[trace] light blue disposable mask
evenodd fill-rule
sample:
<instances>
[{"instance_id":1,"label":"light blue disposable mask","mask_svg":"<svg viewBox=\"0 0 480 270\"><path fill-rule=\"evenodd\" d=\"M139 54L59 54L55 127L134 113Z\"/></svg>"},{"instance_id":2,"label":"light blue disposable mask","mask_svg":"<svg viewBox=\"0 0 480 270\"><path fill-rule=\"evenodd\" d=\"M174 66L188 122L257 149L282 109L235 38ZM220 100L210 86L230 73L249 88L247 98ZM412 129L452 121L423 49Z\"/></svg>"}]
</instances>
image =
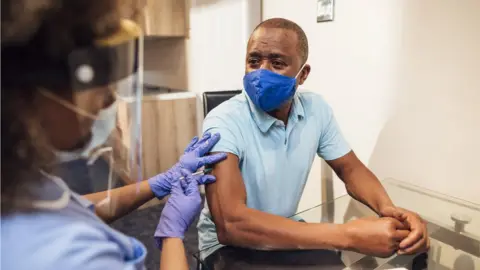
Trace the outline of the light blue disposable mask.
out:
<instances>
[{"instance_id":1,"label":"light blue disposable mask","mask_svg":"<svg viewBox=\"0 0 480 270\"><path fill-rule=\"evenodd\" d=\"M56 154L58 163L67 162L79 159L88 159L92 154L92 150L96 149L107 141L108 138L115 128L116 124L116 119L118 103L117 100L108 107L100 111L92 126L91 131L92 136L90 140L85 147L79 150L73 152L57 151Z\"/></svg>"},{"instance_id":2,"label":"light blue disposable mask","mask_svg":"<svg viewBox=\"0 0 480 270\"><path fill-rule=\"evenodd\" d=\"M92 135L91 139L87 145L82 150L71 152L56 151L57 161L60 163L67 162L79 159L87 159L91 162L92 151L105 143L116 126L116 116L118 103L116 101L107 108L101 110L93 124L91 129ZM58 177L53 175L47 174L43 171L41 172L47 179L51 179L63 192L61 196L55 200L36 200L32 202L33 207L44 209L53 209L51 210L61 209L67 206L70 200L70 190L66 184ZM110 200L110 193L112 177L110 171L108 181L109 185L107 198L101 201L102 202ZM97 155L93 155L94 159ZM102 151L100 147L99 152Z\"/></svg>"},{"instance_id":3,"label":"light blue disposable mask","mask_svg":"<svg viewBox=\"0 0 480 270\"><path fill-rule=\"evenodd\" d=\"M266 69L259 69L251 72L245 75L243 80L244 88L246 92L254 104L265 112L269 112L278 108L293 97L296 91L296 79L305 65L305 63L295 77L291 77L279 74Z\"/></svg>"}]
</instances>

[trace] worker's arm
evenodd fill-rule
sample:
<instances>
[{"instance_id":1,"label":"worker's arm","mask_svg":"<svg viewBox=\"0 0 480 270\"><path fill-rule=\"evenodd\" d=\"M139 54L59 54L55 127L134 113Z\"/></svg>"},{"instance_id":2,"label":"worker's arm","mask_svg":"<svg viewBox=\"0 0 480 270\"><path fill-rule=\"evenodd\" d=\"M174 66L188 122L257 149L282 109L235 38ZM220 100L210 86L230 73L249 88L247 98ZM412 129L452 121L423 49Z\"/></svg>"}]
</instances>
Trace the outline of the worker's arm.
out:
<instances>
[{"instance_id":1,"label":"worker's arm","mask_svg":"<svg viewBox=\"0 0 480 270\"><path fill-rule=\"evenodd\" d=\"M337 159L326 161L335 172L341 180L345 183L347 191L350 196L363 203L380 215L383 209L394 206L386 191L378 179L357 157L353 151L350 151L349 153Z\"/></svg>"},{"instance_id":2,"label":"worker's arm","mask_svg":"<svg viewBox=\"0 0 480 270\"><path fill-rule=\"evenodd\" d=\"M349 247L349 241L345 233L345 226L325 223L312 224L297 222L287 218L263 212L247 207L246 202L246 193L239 167L239 161L236 155L228 154L227 159L215 165L213 172L217 179L216 183L207 185L206 190L208 205L217 229L218 238L221 244L262 249L345 249Z\"/></svg>"},{"instance_id":3,"label":"worker's arm","mask_svg":"<svg viewBox=\"0 0 480 270\"><path fill-rule=\"evenodd\" d=\"M162 199L170 193L172 183L178 180L181 169L186 169L193 173L205 165L211 165L226 158L226 154L223 153L216 155L203 156L220 140L220 134L215 134L205 133L201 139L195 137L186 148L184 155L181 156L179 162L166 172L157 175L146 181L140 182L140 184L132 184L119 188L110 191L110 200L107 199L109 194L107 191L86 195L85 198L91 201L95 204L96 214L106 222L112 222L137 208L155 197ZM202 181L211 181L210 177L206 176L197 178L200 182L197 184L206 184Z\"/></svg>"},{"instance_id":4,"label":"worker's arm","mask_svg":"<svg viewBox=\"0 0 480 270\"><path fill-rule=\"evenodd\" d=\"M83 197L94 203L96 213L105 223L110 223L134 210L155 197L147 181L144 181L137 185L134 180L133 182L123 170L119 170L117 166L113 166L112 168L120 180L126 185L122 187L110 190L110 200L108 200L108 191L103 191L85 195ZM114 154L115 161L119 164L126 164L127 157L123 154L129 152L124 150L125 146L122 142L122 130L119 123L117 121L117 126L110 136L109 140L111 145L114 149L112 152L106 153L101 157L108 161L111 157L110 154Z\"/></svg>"},{"instance_id":5,"label":"worker's arm","mask_svg":"<svg viewBox=\"0 0 480 270\"><path fill-rule=\"evenodd\" d=\"M94 203L95 207L95 211L98 216L107 223L110 223L134 210L155 197L147 181L143 181L138 184L132 184L122 187L110 190L110 200L108 200L108 191L99 192L86 195L83 197Z\"/></svg>"},{"instance_id":6,"label":"worker's arm","mask_svg":"<svg viewBox=\"0 0 480 270\"><path fill-rule=\"evenodd\" d=\"M178 238L165 238L163 241L163 248L161 254L160 269L161 269L189 270L184 246L182 239Z\"/></svg>"}]
</instances>

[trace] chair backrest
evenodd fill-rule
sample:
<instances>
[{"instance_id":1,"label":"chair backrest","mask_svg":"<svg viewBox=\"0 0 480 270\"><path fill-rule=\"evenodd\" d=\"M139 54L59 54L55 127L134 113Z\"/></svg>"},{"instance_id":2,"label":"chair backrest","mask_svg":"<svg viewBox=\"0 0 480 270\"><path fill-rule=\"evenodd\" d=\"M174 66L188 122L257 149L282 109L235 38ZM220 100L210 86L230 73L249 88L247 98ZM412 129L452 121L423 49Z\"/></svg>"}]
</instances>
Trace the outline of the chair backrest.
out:
<instances>
[{"instance_id":1,"label":"chair backrest","mask_svg":"<svg viewBox=\"0 0 480 270\"><path fill-rule=\"evenodd\" d=\"M243 91L241 90L228 90L226 91L211 91L205 92L204 91L203 96L204 116L206 116L210 111L223 102L241 93Z\"/></svg>"}]
</instances>

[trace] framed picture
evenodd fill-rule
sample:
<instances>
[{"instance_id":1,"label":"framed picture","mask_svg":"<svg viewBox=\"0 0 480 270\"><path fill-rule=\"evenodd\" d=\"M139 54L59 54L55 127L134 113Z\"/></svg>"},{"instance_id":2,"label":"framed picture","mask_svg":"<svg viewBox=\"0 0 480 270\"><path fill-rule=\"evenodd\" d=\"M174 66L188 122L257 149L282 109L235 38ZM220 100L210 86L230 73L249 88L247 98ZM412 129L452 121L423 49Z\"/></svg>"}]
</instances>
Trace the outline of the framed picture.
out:
<instances>
[{"instance_id":1,"label":"framed picture","mask_svg":"<svg viewBox=\"0 0 480 270\"><path fill-rule=\"evenodd\" d=\"M334 0L317 0L317 22L322 22L333 21L334 17Z\"/></svg>"}]
</instances>

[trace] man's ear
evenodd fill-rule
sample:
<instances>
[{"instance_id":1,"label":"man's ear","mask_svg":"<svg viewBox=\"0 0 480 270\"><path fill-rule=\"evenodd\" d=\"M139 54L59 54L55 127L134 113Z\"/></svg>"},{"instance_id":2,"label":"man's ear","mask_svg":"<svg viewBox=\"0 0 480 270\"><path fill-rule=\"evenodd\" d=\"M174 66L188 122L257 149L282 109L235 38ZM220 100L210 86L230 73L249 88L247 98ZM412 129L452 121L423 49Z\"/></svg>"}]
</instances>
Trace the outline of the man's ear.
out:
<instances>
[{"instance_id":1,"label":"man's ear","mask_svg":"<svg viewBox=\"0 0 480 270\"><path fill-rule=\"evenodd\" d=\"M305 82L308 77L309 74L311 70L311 66L308 64L306 64L303 68L303 69L300 74L298 78L298 84L301 85Z\"/></svg>"}]
</instances>

